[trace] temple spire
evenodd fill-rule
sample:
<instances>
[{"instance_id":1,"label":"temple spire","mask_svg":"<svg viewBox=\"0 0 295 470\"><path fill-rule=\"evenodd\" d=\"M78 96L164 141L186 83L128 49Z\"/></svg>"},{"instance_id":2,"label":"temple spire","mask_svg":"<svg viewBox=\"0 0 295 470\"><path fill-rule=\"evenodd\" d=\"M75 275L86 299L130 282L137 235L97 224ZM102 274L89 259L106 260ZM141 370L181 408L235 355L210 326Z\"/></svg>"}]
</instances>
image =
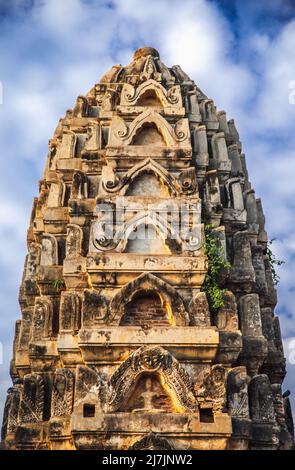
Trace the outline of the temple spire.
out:
<instances>
[{"instance_id":1,"label":"temple spire","mask_svg":"<svg viewBox=\"0 0 295 470\"><path fill-rule=\"evenodd\" d=\"M38 198L34 202L28 233L28 250L20 292L20 318L16 325L11 371L12 385L7 394L2 431L3 447L14 449L285 449L292 447L294 432L289 399L282 394L282 384L286 371L279 320L275 313L277 296L267 251L267 236L262 205L250 183L239 134L233 121L208 98L179 66L167 67L154 47L142 47L136 51L129 65L114 65L85 96L80 96L60 121L49 144L48 156Z\"/></svg>"}]
</instances>

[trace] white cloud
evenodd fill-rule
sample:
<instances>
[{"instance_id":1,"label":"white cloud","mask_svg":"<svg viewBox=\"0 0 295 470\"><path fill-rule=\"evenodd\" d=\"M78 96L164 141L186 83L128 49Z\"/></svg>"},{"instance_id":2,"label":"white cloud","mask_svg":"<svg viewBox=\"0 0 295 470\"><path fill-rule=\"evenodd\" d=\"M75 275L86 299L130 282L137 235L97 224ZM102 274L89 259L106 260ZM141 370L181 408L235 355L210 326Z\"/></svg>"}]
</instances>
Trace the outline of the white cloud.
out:
<instances>
[{"instance_id":1,"label":"white cloud","mask_svg":"<svg viewBox=\"0 0 295 470\"><path fill-rule=\"evenodd\" d=\"M64 37L65 32L71 34L81 23L85 23L85 20L89 19L89 10L83 8L83 3L79 0L66 0L62 2L58 0L52 0L48 1L36 2L37 4L34 17L39 26L44 27L53 34L61 33Z\"/></svg>"},{"instance_id":2,"label":"white cloud","mask_svg":"<svg viewBox=\"0 0 295 470\"><path fill-rule=\"evenodd\" d=\"M264 46L259 50L260 54L261 66L263 70L261 82L261 92L256 103L257 107L257 119L254 119L254 125L258 125L260 130L270 131L271 130L285 132L289 132L293 125L295 114L295 106L290 104L289 99L289 83L295 79L295 55L294 51L295 33L295 20L288 23L282 30L278 36L271 40L263 35L260 39Z\"/></svg>"}]
</instances>

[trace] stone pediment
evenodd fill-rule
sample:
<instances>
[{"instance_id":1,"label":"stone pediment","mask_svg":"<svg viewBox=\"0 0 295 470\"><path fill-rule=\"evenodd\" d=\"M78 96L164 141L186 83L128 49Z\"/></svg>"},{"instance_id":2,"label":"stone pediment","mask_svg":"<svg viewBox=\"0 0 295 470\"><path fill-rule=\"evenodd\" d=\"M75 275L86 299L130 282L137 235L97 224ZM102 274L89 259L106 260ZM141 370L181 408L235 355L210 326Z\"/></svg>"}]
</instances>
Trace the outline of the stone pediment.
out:
<instances>
[{"instance_id":1,"label":"stone pediment","mask_svg":"<svg viewBox=\"0 0 295 470\"><path fill-rule=\"evenodd\" d=\"M129 397L139 376L143 374L156 374L162 378L162 382L173 398L176 412L185 411L198 412L198 403L193 391L193 388L188 374L170 353L161 347L157 346L143 346L136 351L125 361L121 365L114 373L111 377L109 382L110 392L108 407L109 412L117 411Z\"/></svg>"},{"instance_id":2,"label":"stone pediment","mask_svg":"<svg viewBox=\"0 0 295 470\"><path fill-rule=\"evenodd\" d=\"M165 198L171 202L170 197L188 196L198 198L198 185L196 180L195 169L190 167L182 171L177 172L175 175L171 175L168 170L152 158L148 158L136 164L129 170L125 173L118 173L109 165L103 168L100 183L100 194L96 201L101 202L103 194L109 195L124 196L133 195L132 191L132 187L136 181L140 181L140 177L147 175L146 183L136 195L139 197L148 197ZM160 183L156 197L153 191L155 188L149 183L148 178L151 175L156 177Z\"/></svg>"},{"instance_id":3,"label":"stone pediment","mask_svg":"<svg viewBox=\"0 0 295 470\"><path fill-rule=\"evenodd\" d=\"M119 324L125 308L126 303L131 300L135 293L144 290L155 290L160 293L160 296L163 296L163 300L171 306L171 324L174 324L178 326L188 326L189 318L184 306L183 301L175 289L164 281L150 273L146 273L141 275L134 280L123 287L119 293L114 296L110 304L110 309L109 324L114 325Z\"/></svg>"},{"instance_id":4,"label":"stone pediment","mask_svg":"<svg viewBox=\"0 0 295 470\"><path fill-rule=\"evenodd\" d=\"M123 84L120 100L120 104L118 108L119 113L128 115L129 114L138 114L143 111L146 105L162 110L165 115L184 116L185 112L182 102L182 99L179 85L174 85L168 89L167 89L160 83L152 79L149 79L136 87L128 83Z\"/></svg>"},{"instance_id":5,"label":"stone pediment","mask_svg":"<svg viewBox=\"0 0 295 470\"><path fill-rule=\"evenodd\" d=\"M147 109L135 118L131 123L127 122L119 116L115 116L112 120L107 148L119 147L124 146L133 145L135 138L143 128L143 126L154 125L163 138L166 146L172 148L185 148L190 146L190 137L188 121L187 119L179 119L173 126L157 111L153 109Z\"/></svg>"}]
</instances>

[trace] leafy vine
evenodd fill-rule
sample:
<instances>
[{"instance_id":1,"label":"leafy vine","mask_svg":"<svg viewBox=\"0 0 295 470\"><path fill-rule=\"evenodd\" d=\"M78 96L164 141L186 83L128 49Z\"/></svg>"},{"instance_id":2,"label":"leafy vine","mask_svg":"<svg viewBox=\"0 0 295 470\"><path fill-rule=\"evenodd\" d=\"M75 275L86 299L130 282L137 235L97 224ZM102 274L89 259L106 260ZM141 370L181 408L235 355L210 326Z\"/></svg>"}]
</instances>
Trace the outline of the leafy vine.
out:
<instances>
[{"instance_id":1,"label":"leafy vine","mask_svg":"<svg viewBox=\"0 0 295 470\"><path fill-rule=\"evenodd\" d=\"M267 246L266 251L270 265L272 276L273 282L276 287L279 283L280 277L277 272L276 267L281 265L285 263L285 261L276 258L276 257L271 248L271 246L276 239L272 239L268 242Z\"/></svg>"},{"instance_id":2,"label":"leafy vine","mask_svg":"<svg viewBox=\"0 0 295 470\"><path fill-rule=\"evenodd\" d=\"M208 270L201 290L206 293L210 309L215 311L224 306L224 296L227 290L226 288L222 288L222 276L225 270L227 270L230 266L226 259L225 260L223 249L218 238L217 233L213 230L211 225L205 225L205 240L203 247L205 253L208 259Z\"/></svg>"}]
</instances>

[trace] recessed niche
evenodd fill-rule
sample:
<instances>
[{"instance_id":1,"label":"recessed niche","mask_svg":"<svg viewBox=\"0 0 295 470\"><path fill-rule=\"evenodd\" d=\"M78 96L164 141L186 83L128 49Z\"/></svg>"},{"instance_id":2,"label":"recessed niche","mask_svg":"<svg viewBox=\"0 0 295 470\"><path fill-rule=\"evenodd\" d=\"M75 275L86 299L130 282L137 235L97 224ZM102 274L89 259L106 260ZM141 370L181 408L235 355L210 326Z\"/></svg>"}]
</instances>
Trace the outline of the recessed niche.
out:
<instances>
[{"instance_id":1,"label":"recessed niche","mask_svg":"<svg viewBox=\"0 0 295 470\"><path fill-rule=\"evenodd\" d=\"M120 411L136 413L167 413L176 412L173 405L171 398L164 389L156 375L147 375L143 374L139 379L126 402Z\"/></svg>"},{"instance_id":2,"label":"recessed niche","mask_svg":"<svg viewBox=\"0 0 295 470\"><path fill-rule=\"evenodd\" d=\"M136 178L134 180L130 185L126 194L126 195L131 196L150 196L165 197L165 198L169 197L169 193L168 189L160 180L155 174L148 172L142 174Z\"/></svg>"},{"instance_id":3,"label":"recessed niche","mask_svg":"<svg viewBox=\"0 0 295 470\"><path fill-rule=\"evenodd\" d=\"M83 409L83 417L88 418L93 418L95 415L95 405L91 404L84 404Z\"/></svg>"},{"instance_id":4,"label":"recessed niche","mask_svg":"<svg viewBox=\"0 0 295 470\"><path fill-rule=\"evenodd\" d=\"M132 145L147 145L166 146L166 144L162 135L154 124L153 124L148 123L143 125L136 135L132 143Z\"/></svg>"},{"instance_id":5,"label":"recessed niche","mask_svg":"<svg viewBox=\"0 0 295 470\"><path fill-rule=\"evenodd\" d=\"M200 422L213 423L214 421L213 411L212 408L202 408L204 409L200 409Z\"/></svg>"},{"instance_id":6,"label":"recessed niche","mask_svg":"<svg viewBox=\"0 0 295 470\"><path fill-rule=\"evenodd\" d=\"M144 326L154 327L169 326L169 322L165 306L163 304L161 299L157 293L148 290L139 292L133 297L132 301L127 304L124 316L122 317L121 325Z\"/></svg>"}]
</instances>

